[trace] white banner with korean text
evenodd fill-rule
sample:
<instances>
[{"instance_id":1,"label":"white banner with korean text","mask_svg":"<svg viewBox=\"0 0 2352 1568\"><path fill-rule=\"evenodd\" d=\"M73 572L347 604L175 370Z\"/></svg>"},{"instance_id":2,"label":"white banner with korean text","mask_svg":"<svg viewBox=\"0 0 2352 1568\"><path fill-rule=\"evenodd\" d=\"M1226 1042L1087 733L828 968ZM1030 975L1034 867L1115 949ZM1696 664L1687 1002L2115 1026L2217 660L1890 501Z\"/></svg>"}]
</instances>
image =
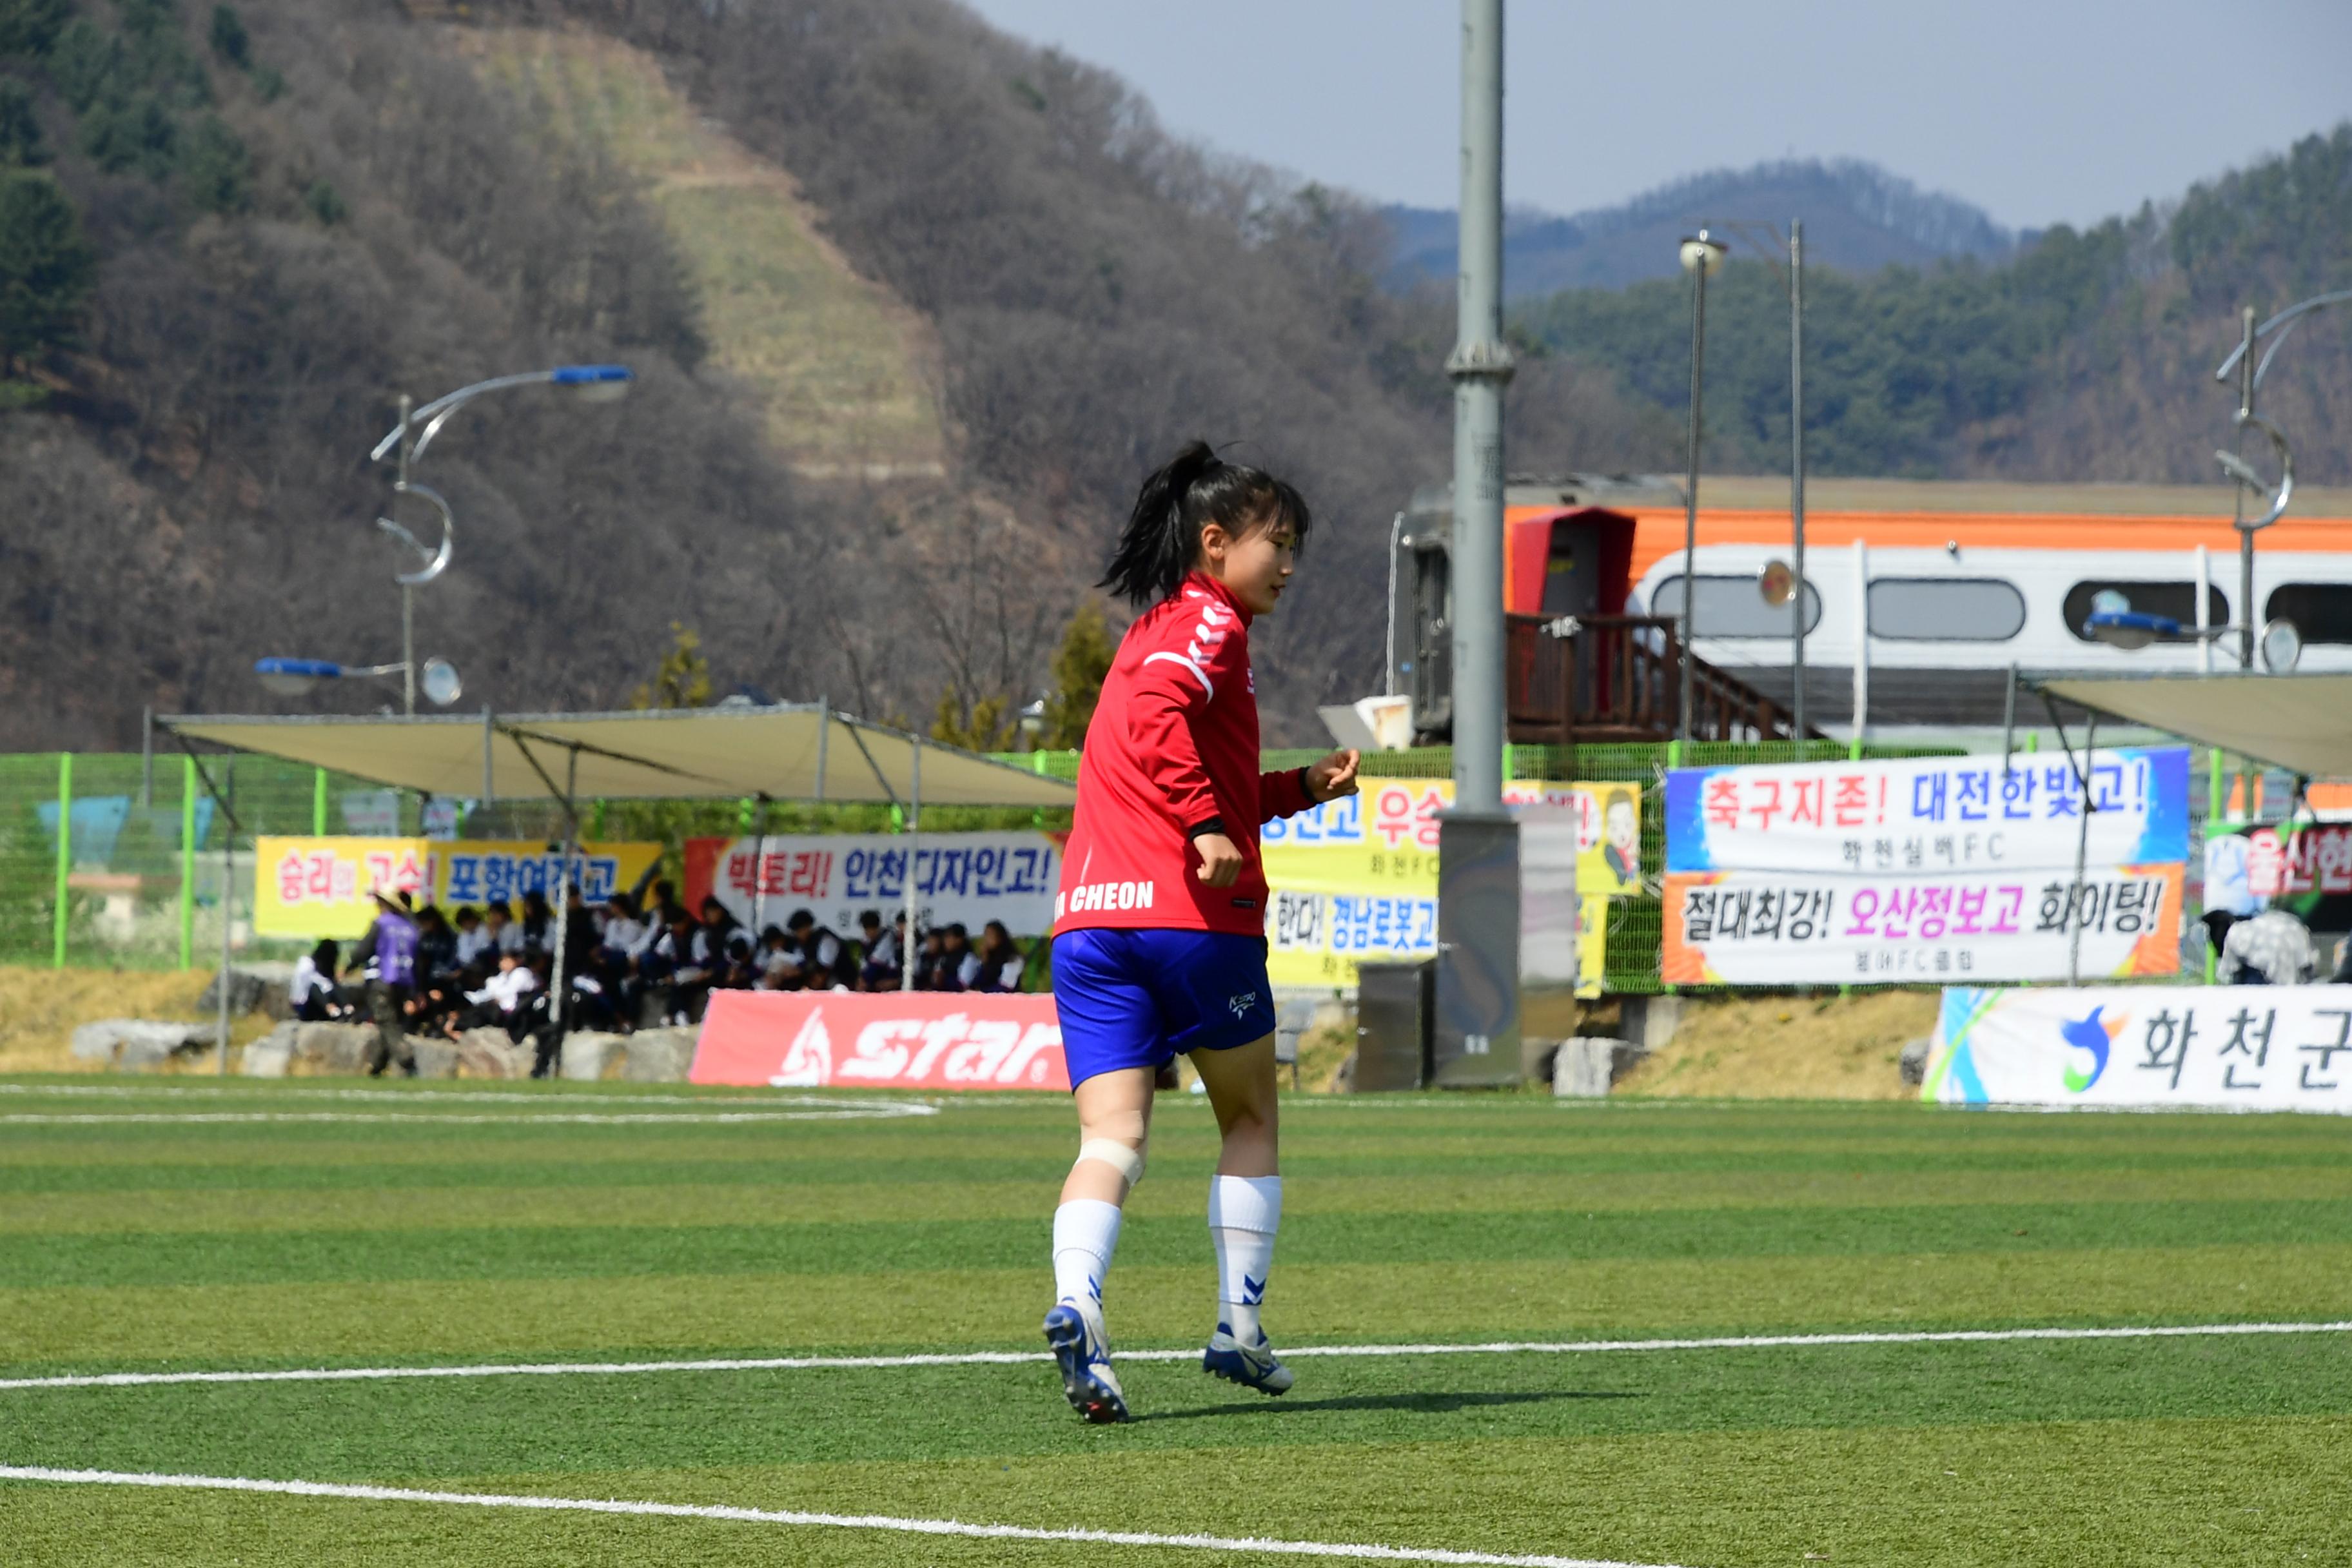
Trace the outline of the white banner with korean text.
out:
<instances>
[{"instance_id":1,"label":"white banner with korean text","mask_svg":"<svg viewBox=\"0 0 2352 1568\"><path fill-rule=\"evenodd\" d=\"M1042 831L927 833L919 835L801 835L738 839L698 838L686 842L684 897L693 910L706 894L718 899L739 921L782 924L794 910L805 908L836 933L855 934L861 911L876 909L887 926L905 906L908 847L916 848L916 905L926 928L960 922L975 934L990 920L1000 921L1016 937L1036 937L1050 931L1061 863L1058 839Z\"/></svg>"},{"instance_id":2,"label":"white banner with korean text","mask_svg":"<svg viewBox=\"0 0 2352 1568\"><path fill-rule=\"evenodd\" d=\"M1924 877L1851 877L1820 873L1736 871L1667 875L1664 881L1662 978L1676 984L1890 984L1983 979L2066 979L2071 972L2104 979L2178 972L2182 866L2092 867L2076 896L2071 868L2063 873L1961 872Z\"/></svg>"},{"instance_id":3,"label":"white banner with korean text","mask_svg":"<svg viewBox=\"0 0 2352 1568\"><path fill-rule=\"evenodd\" d=\"M2076 758L2032 753L1857 762L1675 769L1665 779L1666 871L1694 873L1723 870L1935 875L1979 870L2072 870L2079 851L2089 867L2186 861L2189 835L2189 752L2185 747L2105 749ZM2084 766L2092 800L2085 841L2078 765Z\"/></svg>"},{"instance_id":4,"label":"white banner with korean text","mask_svg":"<svg viewBox=\"0 0 2352 1568\"><path fill-rule=\"evenodd\" d=\"M2104 750L2065 758L2030 753L1672 770L1666 778L1662 978L1675 984L1786 984L2109 978L2176 973L2188 836L2188 752L2176 747Z\"/></svg>"},{"instance_id":5,"label":"white banner with korean text","mask_svg":"<svg viewBox=\"0 0 2352 1568\"><path fill-rule=\"evenodd\" d=\"M2352 1113L2352 986L2165 987L2007 989L1947 987L1921 1098L1933 1103L2126 1108L2168 1107Z\"/></svg>"}]
</instances>

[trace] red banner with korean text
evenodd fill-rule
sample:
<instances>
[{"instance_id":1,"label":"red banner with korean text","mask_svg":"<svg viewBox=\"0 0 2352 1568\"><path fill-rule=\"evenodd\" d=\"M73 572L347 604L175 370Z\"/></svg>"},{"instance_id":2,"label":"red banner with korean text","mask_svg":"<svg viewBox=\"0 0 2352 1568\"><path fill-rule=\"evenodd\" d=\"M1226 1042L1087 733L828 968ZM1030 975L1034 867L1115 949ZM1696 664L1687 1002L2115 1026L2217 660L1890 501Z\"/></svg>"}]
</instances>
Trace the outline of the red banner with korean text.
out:
<instances>
[{"instance_id":1,"label":"red banner with korean text","mask_svg":"<svg viewBox=\"0 0 2352 1568\"><path fill-rule=\"evenodd\" d=\"M711 995L689 1079L698 1084L773 1087L838 1087L948 1090L1069 1089L1068 1076L1054 1001L1050 994L906 992L879 993L721 991Z\"/></svg>"},{"instance_id":2,"label":"red banner with korean text","mask_svg":"<svg viewBox=\"0 0 2352 1568\"><path fill-rule=\"evenodd\" d=\"M689 838L685 845L684 896L688 909L698 910L705 897L716 897L740 921L782 924L793 909L808 908L819 922L841 933L855 931L859 914L871 908L887 921L906 904L908 849L913 847L918 918L926 926L962 923L976 933L989 920L1002 921L1015 937L1039 936L1050 930L1059 878L1060 841L1045 832L996 831L902 835L799 835L751 838Z\"/></svg>"}]
</instances>

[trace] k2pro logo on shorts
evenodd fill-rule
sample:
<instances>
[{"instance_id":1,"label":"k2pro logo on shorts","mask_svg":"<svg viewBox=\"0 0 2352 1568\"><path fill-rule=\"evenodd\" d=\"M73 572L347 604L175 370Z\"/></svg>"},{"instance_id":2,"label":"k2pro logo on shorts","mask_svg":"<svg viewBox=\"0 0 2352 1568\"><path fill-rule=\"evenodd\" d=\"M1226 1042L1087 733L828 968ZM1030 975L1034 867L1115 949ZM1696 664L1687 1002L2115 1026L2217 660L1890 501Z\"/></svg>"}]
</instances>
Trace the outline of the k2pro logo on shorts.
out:
<instances>
[{"instance_id":1,"label":"k2pro logo on shorts","mask_svg":"<svg viewBox=\"0 0 2352 1568\"><path fill-rule=\"evenodd\" d=\"M1256 992L1253 991L1229 997L1227 1006L1236 1019L1245 1017L1257 1003Z\"/></svg>"},{"instance_id":2,"label":"k2pro logo on shorts","mask_svg":"<svg viewBox=\"0 0 2352 1568\"><path fill-rule=\"evenodd\" d=\"M1085 883L1056 896L1055 919L1060 920L1065 914L1115 910L1148 910L1153 907L1156 884L1150 879Z\"/></svg>"}]
</instances>

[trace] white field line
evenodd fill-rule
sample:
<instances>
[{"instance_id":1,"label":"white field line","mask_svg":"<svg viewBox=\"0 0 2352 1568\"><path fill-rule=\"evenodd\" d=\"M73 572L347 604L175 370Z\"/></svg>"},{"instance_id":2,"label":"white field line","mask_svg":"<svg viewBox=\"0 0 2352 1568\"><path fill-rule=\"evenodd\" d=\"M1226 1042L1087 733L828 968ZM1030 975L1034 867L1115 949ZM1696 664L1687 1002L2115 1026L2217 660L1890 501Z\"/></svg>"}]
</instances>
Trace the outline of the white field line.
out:
<instances>
[{"instance_id":1,"label":"white field line","mask_svg":"<svg viewBox=\"0 0 2352 1568\"><path fill-rule=\"evenodd\" d=\"M312 1382L845 1369L875 1369L1044 1363L1053 1359L1048 1352L1001 1351L859 1356L821 1356L592 1363L561 1363L72 1374L0 1380L0 1390L290 1382ZM2352 1333L2352 1320L2332 1321L1864 1332L1643 1340L1304 1346L1282 1351L1288 1359L1510 1354L1580 1354L1858 1345L2164 1339L2292 1334ZM1134 1362L1184 1362L1202 1353L1194 1349L1149 1349L1116 1352L1115 1359Z\"/></svg>"},{"instance_id":2,"label":"white field line","mask_svg":"<svg viewBox=\"0 0 2352 1568\"><path fill-rule=\"evenodd\" d=\"M0 1124L240 1123L438 1123L487 1124L508 1123L604 1125L690 1124L893 1119L937 1115L934 1108L911 1105L773 1111L569 1113L560 1112L390 1112L331 1111L13 1113L0 1114Z\"/></svg>"},{"instance_id":3,"label":"white field line","mask_svg":"<svg viewBox=\"0 0 2352 1568\"><path fill-rule=\"evenodd\" d=\"M884 1531L942 1537L1203 1550L1289 1556L1512 1568L1645 1568L1635 1564L1585 1558L1290 1540L1032 1527L943 1520L624 1500L442 1491L293 1480L0 1466L0 1480L240 1492L386 1502L428 1503L492 1509L672 1518Z\"/></svg>"},{"instance_id":4,"label":"white field line","mask_svg":"<svg viewBox=\"0 0 2352 1568\"><path fill-rule=\"evenodd\" d=\"M532 1089L481 1090L238 1086L0 1084L0 1094L129 1098L181 1097L289 1100L390 1100L425 1105L464 1101L511 1105L575 1106L630 1104L670 1106L688 1110L715 1105L877 1110L919 1114L933 1113L937 1108L926 1100L801 1094L576 1094Z\"/></svg>"}]
</instances>

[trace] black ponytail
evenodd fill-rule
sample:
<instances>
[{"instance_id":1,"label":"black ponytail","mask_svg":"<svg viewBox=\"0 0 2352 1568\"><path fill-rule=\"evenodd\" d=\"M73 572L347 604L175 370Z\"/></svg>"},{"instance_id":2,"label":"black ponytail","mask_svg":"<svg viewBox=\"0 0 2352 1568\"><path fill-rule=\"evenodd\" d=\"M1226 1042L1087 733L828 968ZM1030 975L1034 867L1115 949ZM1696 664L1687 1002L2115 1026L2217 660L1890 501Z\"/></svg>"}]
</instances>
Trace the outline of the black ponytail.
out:
<instances>
[{"instance_id":1,"label":"black ponytail","mask_svg":"<svg viewBox=\"0 0 2352 1568\"><path fill-rule=\"evenodd\" d=\"M1193 440L1145 480L1101 584L1140 608L1172 595L1196 563L1203 525L1214 521L1238 538L1254 530L1288 524L1302 544L1311 521L1308 508L1296 488L1255 468L1223 461L1204 441Z\"/></svg>"}]
</instances>

